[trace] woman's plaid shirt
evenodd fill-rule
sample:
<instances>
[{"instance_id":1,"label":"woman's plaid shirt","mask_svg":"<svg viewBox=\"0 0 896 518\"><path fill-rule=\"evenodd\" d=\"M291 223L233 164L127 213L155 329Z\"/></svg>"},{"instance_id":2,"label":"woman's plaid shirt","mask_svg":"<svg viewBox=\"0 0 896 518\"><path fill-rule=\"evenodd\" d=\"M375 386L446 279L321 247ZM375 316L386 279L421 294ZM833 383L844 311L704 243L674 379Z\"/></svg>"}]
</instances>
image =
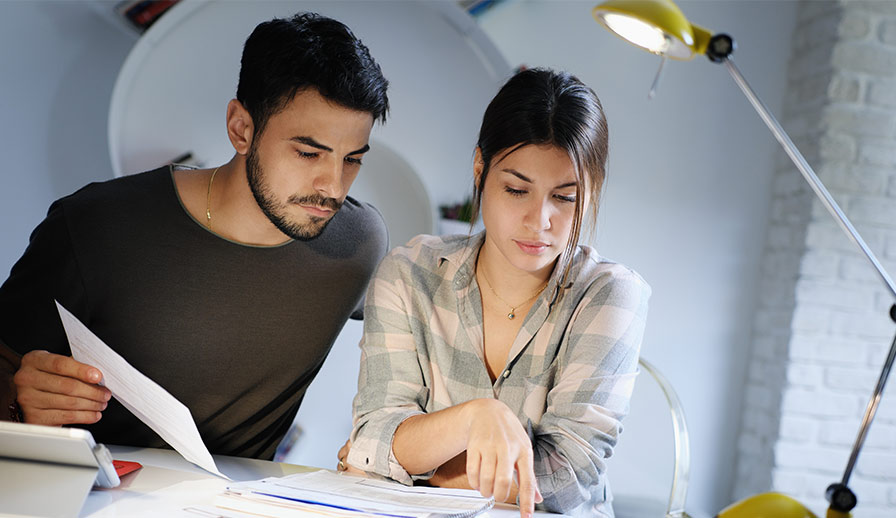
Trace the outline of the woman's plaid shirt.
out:
<instances>
[{"instance_id":1,"label":"woman's plaid shirt","mask_svg":"<svg viewBox=\"0 0 896 518\"><path fill-rule=\"evenodd\" d=\"M403 247L397 247L382 261L369 287L365 305L359 390L354 402L353 444L348 460L355 467L407 484L430 477L432 473L410 476L396 460L390 448L397 425L413 415L432 412L478 398L498 398L515 412L532 437L536 480L545 501L538 508L577 515L612 516L605 464L618 438L635 379L651 288L636 272L600 257L591 247L580 246L575 254L565 289L558 289L556 275L531 308L511 348L505 369L493 384L484 364L481 298L474 267L484 237L483 233L473 236L418 236Z\"/></svg>"}]
</instances>

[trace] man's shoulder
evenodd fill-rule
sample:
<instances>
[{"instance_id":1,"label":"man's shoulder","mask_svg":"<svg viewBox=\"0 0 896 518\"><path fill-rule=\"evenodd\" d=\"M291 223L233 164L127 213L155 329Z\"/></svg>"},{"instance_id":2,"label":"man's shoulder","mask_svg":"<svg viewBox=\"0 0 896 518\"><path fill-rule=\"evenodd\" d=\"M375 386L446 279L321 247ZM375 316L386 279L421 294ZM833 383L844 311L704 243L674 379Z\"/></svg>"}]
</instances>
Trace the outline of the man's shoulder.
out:
<instances>
[{"instance_id":1,"label":"man's shoulder","mask_svg":"<svg viewBox=\"0 0 896 518\"><path fill-rule=\"evenodd\" d=\"M384 218L378 209L371 204L367 202L360 201L350 196L346 196L338 215L353 224L361 223L376 226L385 229L386 225Z\"/></svg>"},{"instance_id":2,"label":"man's shoulder","mask_svg":"<svg viewBox=\"0 0 896 518\"><path fill-rule=\"evenodd\" d=\"M314 249L323 257L345 257L357 262L365 263L371 272L386 253L388 249L388 232L384 218L376 208L370 204L346 197L341 207L319 236L304 242L304 246Z\"/></svg>"},{"instance_id":3,"label":"man's shoulder","mask_svg":"<svg viewBox=\"0 0 896 518\"><path fill-rule=\"evenodd\" d=\"M347 195L337 215L334 217L336 225L332 225L336 231L334 237L341 241L348 242L369 242L382 243L383 251L388 245L388 229L384 218L378 209L369 203L360 201Z\"/></svg>"},{"instance_id":4,"label":"man's shoulder","mask_svg":"<svg viewBox=\"0 0 896 518\"><path fill-rule=\"evenodd\" d=\"M132 207L136 204L152 203L156 201L155 197L169 189L173 188L169 166L164 166L153 170L88 184L71 194L54 202L53 206L64 206L67 211L80 211L99 212L113 211L121 207Z\"/></svg>"}]
</instances>

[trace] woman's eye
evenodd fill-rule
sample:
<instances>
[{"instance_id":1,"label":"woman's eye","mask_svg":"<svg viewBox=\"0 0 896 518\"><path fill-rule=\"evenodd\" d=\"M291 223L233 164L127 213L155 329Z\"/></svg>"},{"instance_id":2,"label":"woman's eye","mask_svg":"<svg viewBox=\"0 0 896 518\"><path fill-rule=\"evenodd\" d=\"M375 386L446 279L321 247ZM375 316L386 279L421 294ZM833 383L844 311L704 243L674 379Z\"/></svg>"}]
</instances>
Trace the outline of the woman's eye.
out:
<instances>
[{"instance_id":1,"label":"woman's eye","mask_svg":"<svg viewBox=\"0 0 896 518\"><path fill-rule=\"evenodd\" d=\"M362 165L362 161L360 158L352 157L345 157L344 161L349 164L361 166L359 165Z\"/></svg>"},{"instance_id":2,"label":"woman's eye","mask_svg":"<svg viewBox=\"0 0 896 518\"><path fill-rule=\"evenodd\" d=\"M573 195L559 195L559 194L554 196L561 201L569 203L575 203L576 199L577 198Z\"/></svg>"},{"instance_id":3,"label":"woman's eye","mask_svg":"<svg viewBox=\"0 0 896 518\"><path fill-rule=\"evenodd\" d=\"M297 150L297 152L298 156L302 158L311 159L316 158L319 154L320 153L314 152L306 152L299 150Z\"/></svg>"},{"instance_id":4,"label":"woman's eye","mask_svg":"<svg viewBox=\"0 0 896 518\"><path fill-rule=\"evenodd\" d=\"M513 187L506 186L505 189L506 192L513 196L521 196L527 193L525 190L520 190L512 188Z\"/></svg>"}]
</instances>

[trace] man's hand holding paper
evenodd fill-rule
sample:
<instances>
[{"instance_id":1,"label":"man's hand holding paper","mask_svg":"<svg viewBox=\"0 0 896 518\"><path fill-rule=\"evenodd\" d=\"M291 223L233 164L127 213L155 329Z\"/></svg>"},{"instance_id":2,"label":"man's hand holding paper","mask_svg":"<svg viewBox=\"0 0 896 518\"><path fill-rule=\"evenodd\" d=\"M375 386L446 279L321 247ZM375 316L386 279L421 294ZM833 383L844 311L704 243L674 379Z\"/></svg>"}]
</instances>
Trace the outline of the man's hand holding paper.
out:
<instances>
[{"instance_id":1,"label":"man's hand holding paper","mask_svg":"<svg viewBox=\"0 0 896 518\"><path fill-rule=\"evenodd\" d=\"M202 440L189 409L163 388L131 366L125 359L105 344L57 301L56 305L74 357L80 361L99 367L106 374L102 381L119 402L154 431L187 460L216 475L226 478L217 468L213 458Z\"/></svg>"},{"instance_id":2,"label":"man's hand holding paper","mask_svg":"<svg viewBox=\"0 0 896 518\"><path fill-rule=\"evenodd\" d=\"M97 384L103 380L102 373L96 368L71 358L39 350L27 353L22 358L21 366L14 378L18 393L17 400L27 423L55 426L74 424L91 424L99 421L111 395L110 390Z\"/></svg>"}]
</instances>

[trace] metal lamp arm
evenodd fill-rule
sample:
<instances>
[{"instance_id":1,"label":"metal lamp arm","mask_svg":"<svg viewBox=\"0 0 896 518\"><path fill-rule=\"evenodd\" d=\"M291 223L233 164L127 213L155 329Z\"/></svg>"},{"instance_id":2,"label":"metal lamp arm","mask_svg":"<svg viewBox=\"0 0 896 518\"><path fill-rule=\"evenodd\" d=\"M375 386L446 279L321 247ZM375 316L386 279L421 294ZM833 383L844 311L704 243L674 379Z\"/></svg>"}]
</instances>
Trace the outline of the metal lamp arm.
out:
<instances>
[{"instance_id":1,"label":"metal lamp arm","mask_svg":"<svg viewBox=\"0 0 896 518\"><path fill-rule=\"evenodd\" d=\"M722 34L713 36L707 51L708 56L713 62L723 63L737 84L813 190L818 198L848 236L862 251L894 299L896 299L896 285L820 180L811 167L775 118L755 93L730 58L734 48L734 43L730 36ZM876 386L864 413L861 425L842 479L841 483L831 485L825 493L833 509L846 513L856 506L856 498L847 485L868 431L875 415L883 391L896 357L896 340L893 340ZM896 305L890 309L890 317L896 322Z\"/></svg>"},{"instance_id":2,"label":"metal lamp arm","mask_svg":"<svg viewBox=\"0 0 896 518\"><path fill-rule=\"evenodd\" d=\"M825 187L784 130L751 88L731 59L726 57L722 62L733 77L735 81L791 159L825 207L840 225L843 230L854 243L860 248L872 265L890 292L891 296L896 300L896 286L891 278Z\"/></svg>"}]
</instances>

